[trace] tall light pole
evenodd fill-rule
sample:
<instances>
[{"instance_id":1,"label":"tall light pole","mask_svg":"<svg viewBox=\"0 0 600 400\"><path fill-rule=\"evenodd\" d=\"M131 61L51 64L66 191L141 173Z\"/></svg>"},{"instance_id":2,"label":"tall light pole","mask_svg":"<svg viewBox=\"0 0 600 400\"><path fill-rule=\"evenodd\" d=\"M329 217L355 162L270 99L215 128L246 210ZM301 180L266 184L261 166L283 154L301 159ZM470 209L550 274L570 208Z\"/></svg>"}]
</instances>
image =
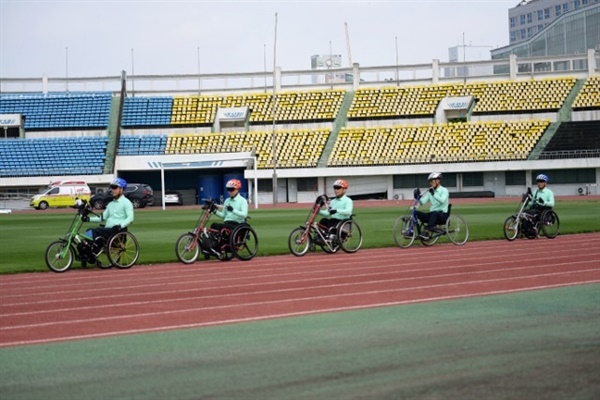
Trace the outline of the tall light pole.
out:
<instances>
[{"instance_id":1,"label":"tall light pole","mask_svg":"<svg viewBox=\"0 0 600 400\"><path fill-rule=\"evenodd\" d=\"M276 123L277 111L276 76L276 62L277 28L277 13L275 13L274 47L273 68L273 92L272 111L273 123L272 146L273 172L272 178L273 192L273 204L277 205L278 201L277 178L277 149L276 151L277 144Z\"/></svg>"}]
</instances>

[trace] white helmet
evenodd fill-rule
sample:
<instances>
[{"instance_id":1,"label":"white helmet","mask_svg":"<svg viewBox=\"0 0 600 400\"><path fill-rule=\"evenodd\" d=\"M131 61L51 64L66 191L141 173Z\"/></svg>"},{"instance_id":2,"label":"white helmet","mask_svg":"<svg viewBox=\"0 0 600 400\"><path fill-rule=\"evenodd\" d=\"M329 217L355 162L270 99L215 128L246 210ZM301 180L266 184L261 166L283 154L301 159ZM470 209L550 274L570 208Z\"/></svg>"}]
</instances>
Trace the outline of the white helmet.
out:
<instances>
[{"instance_id":1,"label":"white helmet","mask_svg":"<svg viewBox=\"0 0 600 400\"><path fill-rule=\"evenodd\" d=\"M430 181L434 179L440 179L442 178L442 174L438 172L433 172L431 173L430 173L427 180Z\"/></svg>"}]
</instances>

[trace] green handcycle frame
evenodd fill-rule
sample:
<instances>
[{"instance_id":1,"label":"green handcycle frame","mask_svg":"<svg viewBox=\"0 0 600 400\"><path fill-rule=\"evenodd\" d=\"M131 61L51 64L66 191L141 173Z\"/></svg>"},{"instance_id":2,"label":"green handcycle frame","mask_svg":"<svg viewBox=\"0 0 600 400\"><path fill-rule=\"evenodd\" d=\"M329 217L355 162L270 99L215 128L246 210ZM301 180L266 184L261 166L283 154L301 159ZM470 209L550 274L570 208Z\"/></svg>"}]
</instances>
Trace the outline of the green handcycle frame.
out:
<instances>
[{"instance_id":1,"label":"green handcycle frame","mask_svg":"<svg viewBox=\"0 0 600 400\"><path fill-rule=\"evenodd\" d=\"M97 267L104 269L114 267L125 269L132 267L137 261L140 253L138 241L133 234L124 229L112 234L105 240L98 240L96 244L91 238L80 233L84 216L91 214L98 215L92 212L90 205L86 200L78 200L75 206L77 212L65 236L51 243L47 248L45 254L45 261L48 268L56 273L64 272L71 268L75 261L80 261L82 267L86 267L88 262L94 262ZM82 255L78 247L82 242L84 246L89 246L88 256ZM89 253L93 255L92 259L89 258Z\"/></svg>"}]
</instances>

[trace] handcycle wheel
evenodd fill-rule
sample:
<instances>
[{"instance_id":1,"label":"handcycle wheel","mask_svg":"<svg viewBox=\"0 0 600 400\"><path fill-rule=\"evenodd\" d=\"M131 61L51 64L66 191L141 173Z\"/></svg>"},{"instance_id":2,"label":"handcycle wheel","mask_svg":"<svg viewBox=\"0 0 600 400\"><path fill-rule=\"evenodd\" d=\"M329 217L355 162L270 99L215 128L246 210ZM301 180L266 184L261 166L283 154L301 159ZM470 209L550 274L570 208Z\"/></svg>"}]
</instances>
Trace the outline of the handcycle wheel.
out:
<instances>
[{"instance_id":1,"label":"handcycle wheel","mask_svg":"<svg viewBox=\"0 0 600 400\"><path fill-rule=\"evenodd\" d=\"M556 238L559 232L559 227L560 223L558 215L552 210L545 210L541 213L540 218L541 230L547 238L552 239Z\"/></svg>"},{"instance_id":2,"label":"handcycle wheel","mask_svg":"<svg viewBox=\"0 0 600 400\"><path fill-rule=\"evenodd\" d=\"M291 253L296 256L302 256L306 254L309 250L311 245L311 241L310 232L306 232L306 228L298 227L293 230L290 235L288 241L288 246Z\"/></svg>"},{"instance_id":3,"label":"handcycle wheel","mask_svg":"<svg viewBox=\"0 0 600 400\"><path fill-rule=\"evenodd\" d=\"M503 228L504 235L507 240L512 241L516 239L519 233L520 227L519 229L519 224L515 216L510 216L505 220L504 225L504 230Z\"/></svg>"},{"instance_id":4,"label":"handcycle wheel","mask_svg":"<svg viewBox=\"0 0 600 400\"><path fill-rule=\"evenodd\" d=\"M126 269L132 267L139 258L139 245L137 239L132 234L127 231L121 231L111 236L108 241L106 251L108 258L112 265L116 266L117 268Z\"/></svg>"},{"instance_id":5,"label":"handcycle wheel","mask_svg":"<svg viewBox=\"0 0 600 400\"><path fill-rule=\"evenodd\" d=\"M465 220L462 216L455 214L451 214L447 219L445 227L446 233L450 241L456 245L462 246L467 242L469 235L469 229L467 224Z\"/></svg>"},{"instance_id":6,"label":"handcycle wheel","mask_svg":"<svg viewBox=\"0 0 600 400\"><path fill-rule=\"evenodd\" d=\"M412 245L416 237L416 233L414 228L411 223L411 219L410 215L406 215L398 218L395 222L393 228L393 234L394 240L397 245L402 248L407 248Z\"/></svg>"},{"instance_id":7,"label":"handcycle wheel","mask_svg":"<svg viewBox=\"0 0 600 400\"><path fill-rule=\"evenodd\" d=\"M362 234L360 227L354 220L347 220L338 224L337 231L338 239L341 249L348 253L354 253L359 250L361 246L363 241Z\"/></svg>"},{"instance_id":8,"label":"handcycle wheel","mask_svg":"<svg viewBox=\"0 0 600 400\"><path fill-rule=\"evenodd\" d=\"M191 233L185 233L178 238L175 245L175 251L178 258L182 263L186 264L190 264L194 263L197 259L199 255L200 249L200 245L196 239L196 235Z\"/></svg>"},{"instance_id":9,"label":"handcycle wheel","mask_svg":"<svg viewBox=\"0 0 600 400\"><path fill-rule=\"evenodd\" d=\"M239 259L243 261L247 261L255 257L258 251L258 239L256 233L250 225L244 224L235 227L231 235L230 244L233 254Z\"/></svg>"},{"instance_id":10,"label":"handcycle wheel","mask_svg":"<svg viewBox=\"0 0 600 400\"><path fill-rule=\"evenodd\" d=\"M48 268L53 271L59 273L67 271L71 267L73 263L74 257L74 251L72 247L67 248L67 243L64 241L55 241L50 244L47 248L45 254L45 261Z\"/></svg>"}]
</instances>

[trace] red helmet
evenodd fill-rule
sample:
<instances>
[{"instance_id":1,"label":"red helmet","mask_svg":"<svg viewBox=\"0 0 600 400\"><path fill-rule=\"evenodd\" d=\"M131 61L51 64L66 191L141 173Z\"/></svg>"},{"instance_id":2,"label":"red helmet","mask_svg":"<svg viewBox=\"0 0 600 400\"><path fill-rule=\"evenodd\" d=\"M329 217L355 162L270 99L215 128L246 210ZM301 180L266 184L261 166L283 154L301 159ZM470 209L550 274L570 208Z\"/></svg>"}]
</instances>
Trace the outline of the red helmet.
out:
<instances>
[{"instance_id":1,"label":"red helmet","mask_svg":"<svg viewBox=\"0 0 600 400\"><path fill-rule=\"evenodd\" d=\"M333 185L334 187L339 186L343 188L343 189L347 189L348 187L348 183L347 181L342 179L339 179L335 181Z\"/></svg>"},{"instance_id":2,"label":"red helmet","mask_svg":"<svg viewBox=\"0 0 600 400\"><path fill-rule=\"evenodd\" d=\"M226 183L226 187L227 189L231 188L239 190L242 186L241 182L237 179L231 179Z\"/></svg>"}]
</instances>

